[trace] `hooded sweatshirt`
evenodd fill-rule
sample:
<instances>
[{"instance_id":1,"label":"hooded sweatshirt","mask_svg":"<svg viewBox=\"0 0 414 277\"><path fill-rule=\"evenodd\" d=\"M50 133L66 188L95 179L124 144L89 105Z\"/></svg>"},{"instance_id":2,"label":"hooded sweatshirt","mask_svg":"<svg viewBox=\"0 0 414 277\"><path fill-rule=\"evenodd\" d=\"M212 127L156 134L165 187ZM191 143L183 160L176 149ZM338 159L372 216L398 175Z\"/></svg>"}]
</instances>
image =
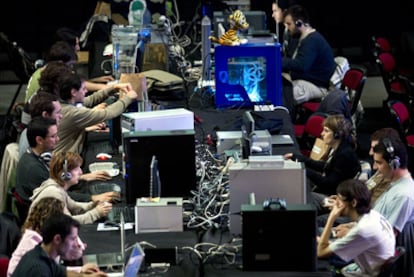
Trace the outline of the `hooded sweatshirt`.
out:
<instances>
[{"instance_id":1,"label":"hooded sweatshirt","mask_svg":"<svg viewBox=\"0 0 414 277\"><path fill-rule=\"evenodd\" d=\"M35 189L31 198L32 203L30 209L37 203L40 199L48 197L52 197L56 198L60 200L64 203L64 213L71 216L82 224L89 224L95 221L100 218L99 212L92 201L88 202L78 202L72 199L67 193L67 191L54 180L50 178L42 182L41 186Z\"/></svg>"}]
</instances>

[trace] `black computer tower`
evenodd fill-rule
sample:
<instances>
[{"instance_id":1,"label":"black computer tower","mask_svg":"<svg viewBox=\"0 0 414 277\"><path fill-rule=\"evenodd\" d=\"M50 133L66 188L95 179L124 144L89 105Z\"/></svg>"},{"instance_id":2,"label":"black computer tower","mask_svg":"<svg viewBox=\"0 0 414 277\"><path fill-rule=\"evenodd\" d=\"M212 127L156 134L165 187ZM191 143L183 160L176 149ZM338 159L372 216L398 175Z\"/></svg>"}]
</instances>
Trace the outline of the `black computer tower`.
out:
<instances>
[{"instance_id":1,"label":"black computer tower","mask_svg":"<svg viewBox=\"0 0 414 277\"><path fill-rule=\"evenodd\" d=\"M191 191L196 188L195 142L195 135L194 130L176 130L172 131L145 131L129 132L123 133L123 146L124 156L125 188L126 200L127 204L135 204L137 198L150 196L150 174L151 170L150 166L152 158L155 155L158 161L158 168L161 185L161 197L181 197L185 198L191 196Z\"/></svg>"},{"instance_id":2,"label":"black computer tower","mask_svg":"<svg viewBox=\"0 0 414 277\"><path fill-rule=\"evenodd\" d=\"M242 205L242 233L243 249L242 254L243 270L248 271L286 271L309 272L316 271L317 267L316 238L316 211L310 204L303 204L299 205L287 205L287 209L263 209L263 205Z\"/></svg>"}]
</instances>

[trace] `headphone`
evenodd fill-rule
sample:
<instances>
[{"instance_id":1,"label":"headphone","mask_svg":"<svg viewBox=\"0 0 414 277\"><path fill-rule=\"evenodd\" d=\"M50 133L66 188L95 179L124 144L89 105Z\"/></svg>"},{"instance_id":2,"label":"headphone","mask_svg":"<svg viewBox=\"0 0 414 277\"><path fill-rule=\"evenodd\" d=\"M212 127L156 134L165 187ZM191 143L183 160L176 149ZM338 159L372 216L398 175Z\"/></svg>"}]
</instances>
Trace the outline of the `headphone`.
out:
<instances>
[{"instance_id":1,"label":"headphone","mask_svg":"<svg viewBox=\"0 0 414 277\"><path fill-rule=\"evenodd\" d=\"M300 20L296 20L295 22L295 26L298 27L302 27L304 25L303 21L299 19Z\"/></svg>"},{"instance_id":2,"label":"headphone","mask_svg":"<svg viewBox=\"0 0 414 277\"><path fill-rule=\"evenodd\" d=\"M384 138L383 139L383 143L387 152L390 156L390 158L388 162L389 166L394 170L400 168L400 159L399 157L395 155L394 148L390 139L386 137Z\"/></svg>"},{"instance_id":3,"label":"headphone","mask_svg":"<svg viewBox=\"0 0 414 277\"><path fill-rule=\"evenodd\" d=\"M64 181L69 181L72 177L71 173L68 170L68 162L66 158L66 153L64 152L62 152L62 156L64 160L63 165L63 171L61 175L61 180Z\"/></svg>"}]
</instances>

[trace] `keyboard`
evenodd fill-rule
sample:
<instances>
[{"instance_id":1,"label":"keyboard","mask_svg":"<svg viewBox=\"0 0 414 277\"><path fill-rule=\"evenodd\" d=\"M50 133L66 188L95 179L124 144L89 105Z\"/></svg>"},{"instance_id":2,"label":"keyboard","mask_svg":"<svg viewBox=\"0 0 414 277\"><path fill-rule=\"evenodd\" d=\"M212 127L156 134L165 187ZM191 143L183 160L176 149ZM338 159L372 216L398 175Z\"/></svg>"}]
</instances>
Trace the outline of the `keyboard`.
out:
<instances>
[{"instance_id":1,"label":"keyboard","mask_svg":"<svg viewBox=\"0 0 414 277\"><path fill-rule=\"evenodd\" d=\"M93 195L100 194L113 191L121 193L121 188L118 184L105 182L98 182L100 183L95 183L91 185L89 185L88 189L91 194Z\"/></svg>"},{"instance_id":2,"label":"keyboard","mask_svg":"<svg viewBox=\"0 0 414 277\"><path fill-rule=\"evenodd\" d=\"M108 220L115 222L120 223L120 214L123 213L125 221L126 222L130 222L135 223L135 213L134 206L113 206L107 217L108 217Z\"/></svg>"}]
</instances>

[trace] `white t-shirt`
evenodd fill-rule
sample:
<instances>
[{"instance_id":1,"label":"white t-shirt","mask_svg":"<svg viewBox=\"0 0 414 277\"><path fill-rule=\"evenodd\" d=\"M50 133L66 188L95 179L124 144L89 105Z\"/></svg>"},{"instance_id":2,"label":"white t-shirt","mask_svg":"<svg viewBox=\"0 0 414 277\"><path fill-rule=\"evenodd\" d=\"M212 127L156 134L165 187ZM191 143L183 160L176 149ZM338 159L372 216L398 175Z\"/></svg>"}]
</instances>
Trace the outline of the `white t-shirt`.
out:
<instances>
[{"instance_id":1,"label":"white t-shirt","mask_svg":"<svg viewBox=\"0 0 414 277\"><path fill-rule=\"evenodd\" d=\"M368 213L363 215L357 223L348 233L345 237L338 239L331 243L329 247L333 252L344 260L349 261L353 259L357 266L352 272L342 272L346 276L377 276L380 270L380 268L386 260L394 255L395 249L395 238L393 228L386 218L376 211L372 210Z\"/></svg>"}]
</instances>

